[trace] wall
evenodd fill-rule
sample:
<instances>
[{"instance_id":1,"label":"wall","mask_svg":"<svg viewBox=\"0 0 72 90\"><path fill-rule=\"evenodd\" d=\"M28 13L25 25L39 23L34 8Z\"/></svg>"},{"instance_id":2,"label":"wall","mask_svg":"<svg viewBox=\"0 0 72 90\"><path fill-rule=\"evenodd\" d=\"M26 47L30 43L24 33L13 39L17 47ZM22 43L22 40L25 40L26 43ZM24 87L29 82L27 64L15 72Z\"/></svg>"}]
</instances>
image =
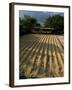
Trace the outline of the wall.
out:
<instances>
[{"instance_id":1,"label":"wall","mask_svg":"<svg viewBox=\"0 0 72 90\"><path fill-rule=\"evenodd\" d=\"M60 5L58 4L63 5L70 5L71 7L71 9L72 10L72 8L71 3L72 5L72 0L0 0L0 90L4 89L5 90L9 90L13 89L8 86L9 81L8 83L9 79L9 2L22 2L26 3L24 2L29 3L39 3L42 4L40 3L45 4L55 4ZM42 86L36 87L26 87L22 88L24 87L20 88L14 88L14 90L24 90L22 89L31 90L35 90L33 89L38 90L36 89L45 90L49 90L47 89L51 90L56 89L54 90L60 89L61 90L61 89L65 90L63 89L68 90L68 89L71 90L72 88L72 83L69 85L60 85L50 86L46 86L40 87ZM72 15L72 11L71 12L71 16ZM72 22L72 19L71 20ZM72 27L71 28L72 30ZM72 35L72 32L71 33ZM72 66L71 67L72 69Z\"/></svg>"}]
</instances>

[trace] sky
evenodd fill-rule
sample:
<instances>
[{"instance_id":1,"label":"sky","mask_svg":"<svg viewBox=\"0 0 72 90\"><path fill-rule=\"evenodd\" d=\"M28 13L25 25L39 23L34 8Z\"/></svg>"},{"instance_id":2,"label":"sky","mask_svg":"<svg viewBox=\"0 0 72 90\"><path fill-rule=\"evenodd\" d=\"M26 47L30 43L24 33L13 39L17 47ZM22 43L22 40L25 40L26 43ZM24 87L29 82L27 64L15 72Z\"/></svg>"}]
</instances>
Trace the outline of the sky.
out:
<instances>
[{"instance_id":1,"label":"sky","mask_svg":"<svg viewBox=\"0 0 72 90\"><path fill-rule=\"evenodd\" d=\"M32 11L20 10L19 13L19 17L21 17L21 18L25 15L27 15L35 17L37 19L38 23L42 24L45 20L47 18L50 16L57 15L64 16L64 13L62 12L54 12L42 11Z\"/></svg>"}]
</instances>

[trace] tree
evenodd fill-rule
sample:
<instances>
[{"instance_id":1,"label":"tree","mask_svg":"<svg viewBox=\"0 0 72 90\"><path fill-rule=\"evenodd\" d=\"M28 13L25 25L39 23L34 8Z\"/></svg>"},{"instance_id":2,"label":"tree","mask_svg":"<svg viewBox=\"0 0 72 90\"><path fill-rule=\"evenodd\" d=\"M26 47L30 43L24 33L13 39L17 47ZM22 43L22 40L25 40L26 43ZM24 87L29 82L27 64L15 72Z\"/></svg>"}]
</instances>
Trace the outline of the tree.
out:
<instances>
[{"instance_id":1,"label":"tree","mask_svg":"<svg viewBox=\"0 0 72 90\"><path fill-rule=\"evenodd\" d=\"M20 18L20 26L19 24L20 30L20 36L22 36L23 35L31 32L31 28L35 26L37 22L36 18L32 17L33 16L24 15L24 17L22 18Z\"/></svg>"},{"instance_id":2,"label":"tree","mask_svg":"<svg viewBox=\"0 0 72 90\"><path fill-rule=\"evenodd\" d=\"M64 17L59 15L54 15L56 16L51 16L46 19L44 23L44 25L45 27L54 28L54 31L52 32L59 33L63 34L64 32Z\"/></svg>"}]
</instances>

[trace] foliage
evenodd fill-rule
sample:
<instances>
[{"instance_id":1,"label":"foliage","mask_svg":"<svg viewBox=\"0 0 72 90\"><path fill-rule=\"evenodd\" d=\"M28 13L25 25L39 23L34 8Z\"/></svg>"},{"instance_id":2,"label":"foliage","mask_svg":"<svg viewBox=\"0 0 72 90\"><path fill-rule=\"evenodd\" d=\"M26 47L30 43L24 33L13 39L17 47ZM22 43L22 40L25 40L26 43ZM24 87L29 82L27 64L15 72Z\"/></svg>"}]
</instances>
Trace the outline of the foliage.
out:
<instances>
[{"instance_id":1,"label":"foliage","mask_svg":"<svg viewBox=\"0 0 72 90\"><path fill-rule=\"evenodd\" d=\"M20 26L19 24L20 30L20 36L24 34L30 33L31 32L31 28L35 26L37 22L36 18L32 17L33 16L24 15L24 17L22 18L20 18Z\"/></svg>"},{"instance_id":2,"label":"foliage","mask_svg":"<svg viewBox=\"0 0 72 90\"><path fill-rule=\"evenodd\" d=\"M54 28L54 32L57 33L64 33L64 17L59 15L54 15L56 16L51 16L46 19L44 23L44 25L45 27Z\"/></svg>"},{"instance_id":3,"label":"foliage","mask_svg":"<svg viewBox=\"0 0 72 90\"><path fill-rule=\"evenodd\" d=\"M38 33L42 32L43 30L39 28L42 28L42 25L39 23L38 23L36 18L31 16L25 15L24 16L24 17L19 19L20 21L19 27L20 29L20 36L24 35L25 34L32 33L32 29L35 27L38 27L34 30L37 30ZM64 32L64 17L59 15L53 15L55 16L51 16L46 19L43 26L46 28L47 27L48 28L52 28L51 33L54 34L52 33L57 34L63 34Z\"/></svg>"}]
</instances>

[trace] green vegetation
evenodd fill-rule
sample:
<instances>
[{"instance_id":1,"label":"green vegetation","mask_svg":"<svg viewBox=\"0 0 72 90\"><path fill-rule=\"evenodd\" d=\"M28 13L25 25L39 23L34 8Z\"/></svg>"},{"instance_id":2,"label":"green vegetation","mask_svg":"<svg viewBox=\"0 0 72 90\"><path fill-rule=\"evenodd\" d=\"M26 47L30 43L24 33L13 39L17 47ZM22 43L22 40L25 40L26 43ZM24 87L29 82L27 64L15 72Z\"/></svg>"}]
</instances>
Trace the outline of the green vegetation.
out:
<instances>
[{"instance_id":1,"label":"green vegetation","mask_svg":"<svg viewBox=\"0 0 72 90\"><path fill-rule=\"evenodd\" d=\"M31 28L35 26L37 22L36 18L30 16L24 15L25 16L21 19L20 17L20 36L24 34L30 33L31 29Z\"/></svg>"},{"instance_id":2,"label":"green vegetation","mask_svg":"<svg viewBox=\"0 0 72 90\"><path fill-rule=\"evenodd\" d=\"M64 32L64 17L59 15L56 15L48 17L45 21L43 26L41 26L41 24L36 21L38 20L34 17L26 15L24 15L24 17L19 19L20 21L20 26L19 24L20 32L20 36L24 35L25 34L32 33L32 28L37 27L38 27L38 32L39 32L43 31L40 29L41 27L48 28L52 28L54 29L50 32L53 34L63 34Z\"/></svg>"},{"instance_id":3,"label":"green vegetation","mask_svg":"<svg viewBox=\"0 0 72 90\"><path fill-rule=\"evenodd\" d=\"M45 27L54 28L54 32L57 33L63 33L64 31L64 17L59 15L57 15L53 16L51 18L51 16L47 18L45 22L44 21L44 25Z\"/></svg>"}]
</instances>

